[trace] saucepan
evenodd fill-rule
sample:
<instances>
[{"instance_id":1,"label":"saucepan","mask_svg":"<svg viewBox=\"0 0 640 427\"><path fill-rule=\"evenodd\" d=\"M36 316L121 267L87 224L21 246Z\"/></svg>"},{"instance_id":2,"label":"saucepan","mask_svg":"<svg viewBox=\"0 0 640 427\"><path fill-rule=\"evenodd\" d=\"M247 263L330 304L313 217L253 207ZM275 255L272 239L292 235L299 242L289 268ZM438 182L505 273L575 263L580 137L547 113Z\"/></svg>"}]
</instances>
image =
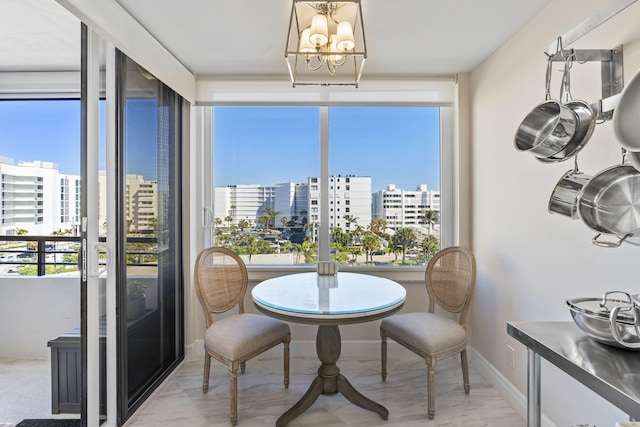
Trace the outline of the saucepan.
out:
<instances>
[{"instance_id":1,"label":"saucepan","mask_svg":"<svg viewBox=\"0 0 640 427\"><path fill-rule=\"evenodd\" d=\"M577 129L577 125L579 120L577 115L573 110L557 100L551 99L550 88L552 65L551 56L547 62L546 79L546 94L545 101L536 106L525 118L517 129L514 142L515 147L520 151L526 151L536 156L544 158L552 156L565 149L572 139Z\"/></svg>"},{"instance_id":2,"label":"saucepan","mask_svg":"<svg viewBox=\"0 0 640 427\"><path fill-rule=\"evenodd\" d=\"M549 199L548 210L551 213L555 213L566 216L572 219L579 219L578 210L578 200L581 192L584 187L592 177L589 175L579 171L576 157L576 161L574 169L567 171L561 178L556 185Z\"/></svg>"},{"instance_id":3,"label":"saucepan","mask_svg":"<svg viewBox=\"0 0 640 427\"><path fill-rule=\"evenodd\" d=\"M623 162L622 164L610 167L593 176L583 188L578 198L578 213L583 222L590 228L598 233L592 240L594 244L604 247L617 247L630 237L640 234L640 172L631 165ZM618 241L614 242L599 239L602 234L617 236Z\"/></svg>"}]
</instances>

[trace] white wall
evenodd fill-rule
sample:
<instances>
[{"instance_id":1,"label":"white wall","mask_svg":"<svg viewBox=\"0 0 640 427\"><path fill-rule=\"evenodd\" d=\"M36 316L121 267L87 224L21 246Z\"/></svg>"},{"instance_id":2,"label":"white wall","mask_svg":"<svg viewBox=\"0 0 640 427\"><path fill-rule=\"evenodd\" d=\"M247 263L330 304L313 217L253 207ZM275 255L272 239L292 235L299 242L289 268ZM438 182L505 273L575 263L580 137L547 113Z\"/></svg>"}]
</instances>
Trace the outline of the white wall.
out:
<instances>
[{"instance_id":1,"label":"white wall","mask_svg":"<svg viewBox=\"0 0 640 427\"><path fill-rule=\"evenodd\" d=\"M634 266L640 254L640 248L628 244L615 250L595 247L590 241L594 234L581 221L547 213L549 195L562 174L573 167L573 161L544 165L529 154L516 151L513 145L514 134L521 121L544 97L545 50L554 39L604 6L605 2L594 0L555 0L540 14L471 74L469 88L471 116L472 184L472 244L477 260L477 286L469 321L472 346L522 392L526 395L526 348L506 334L506 323L513 320L534 321L571 320L565 301L574 297L598 297L608 290L623 290L633 293L640 292L640 286ZM544 361L542 367L542 411L556 426L567 426L580 422L612 427L617 421L629 420L624 414L584 387ZM625 81L629 81L640 68L640 4L636 3L571 46L578 49L611 49L623 43ZM590 141L580 154L580 170L594 174L620 161L620 151L610 123L598 124ZM600 98L600 64L574 65L571 77L573 98L593 102ZM516 348L515 368L506 365L506 344ZM560 65L555 64L552 88L557 97L560 81Z\"/></svg>"},{"instance_id":2,"label":"white wall","mask_svg":"<svg viewBox=\"0 0 640 427\"><path fill-rule=\"evenodd\" d=\"M0 336L2 340L0 347L0 359L48 359L49 355L48 341L70 330L80 326L80 281L78 276L44 276L39 278L27 277L0 277L0 288L2 288L2 297L0 301Z\"/></svg>"}]
</instances>

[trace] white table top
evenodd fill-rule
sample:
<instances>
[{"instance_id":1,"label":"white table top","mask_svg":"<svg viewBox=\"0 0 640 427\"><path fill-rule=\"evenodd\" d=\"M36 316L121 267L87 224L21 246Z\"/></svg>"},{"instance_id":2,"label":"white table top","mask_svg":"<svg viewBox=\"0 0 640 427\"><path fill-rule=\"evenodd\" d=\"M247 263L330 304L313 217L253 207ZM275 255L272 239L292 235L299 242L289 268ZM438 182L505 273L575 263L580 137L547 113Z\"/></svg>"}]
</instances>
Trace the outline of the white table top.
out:
<instances>
[{"instance_id":1,"label":"white table top","mask_svg":"<svg viewBox=\"0 0 640 427\"><path fill-rule=\"evenodd\" d=\"M252 298L257 307L272 314L277 314L294 321L308 319L311 324L313 319L345 323L340 320L367 321L374 317L384 317L385 313L399 309L404 303L407 293L403 286L391 280L369 275L343 272L339 272L334 276L321 276L314 272L282 276L266 280L255 286L252 291Z\"/></svg>"}]
</instances>

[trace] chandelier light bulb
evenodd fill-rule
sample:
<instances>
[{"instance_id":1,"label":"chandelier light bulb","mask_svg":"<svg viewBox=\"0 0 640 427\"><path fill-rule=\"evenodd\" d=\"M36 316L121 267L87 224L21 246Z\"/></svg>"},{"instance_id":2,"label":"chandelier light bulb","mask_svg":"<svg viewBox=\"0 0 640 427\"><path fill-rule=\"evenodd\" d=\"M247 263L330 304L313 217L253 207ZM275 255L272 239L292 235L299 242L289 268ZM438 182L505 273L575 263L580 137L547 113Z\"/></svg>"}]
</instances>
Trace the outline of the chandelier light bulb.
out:
<instances>
[{"instance_id":1,"label":"chandelier light bulb","mask_svg":"<svg viewBox=\"0 0 640 427\"><path fill-rule=\"evenodd\" d=\"M348 51L352 50L355 46L355 41L353 33L353 29L350 23L346 21L338 23L337 30L337 39L336 46L339 51Z\"/></svg>"},{"instance_id":2,"label":"chandelier light bulb","mask_svg":"<svg viewBox=\"0 0 640 427\"><path fill-rule=\"evenodd\" d=\"M343 56L338 54L333 54L335 52L335 53L339 53L337 46L336 40L337 38L335 34L333 34L330 38L330 46L329 50L332 54L330 56L329 54L329 59L331 63L335 65L342 60Z\"/></svg>"},{"instance_id":3,"label":"chandelier light bulb","mask_svg":"<svg viewBox=\"0 0 640 427\"><path fill-rule=\"evenodd\" d=\"M311 32L310 28L305 28L302 32L300 36L299 47L299 52L310 53L315 53L316 51L315 44L311 42L310 36L310 32Z\"/></svg>"},{"instance_id":4,"label":"chandelier light bulb","mask_svg":"<svg viewBox=\"0 0 640 427\"><path fill-rule=\"evenodd\" d=\"M326 45L329 39L328 28L328 23L326 15L315 15L312 20L310 31L310 41L314 44L316 48Z\"/></svg>"}]
</instances>

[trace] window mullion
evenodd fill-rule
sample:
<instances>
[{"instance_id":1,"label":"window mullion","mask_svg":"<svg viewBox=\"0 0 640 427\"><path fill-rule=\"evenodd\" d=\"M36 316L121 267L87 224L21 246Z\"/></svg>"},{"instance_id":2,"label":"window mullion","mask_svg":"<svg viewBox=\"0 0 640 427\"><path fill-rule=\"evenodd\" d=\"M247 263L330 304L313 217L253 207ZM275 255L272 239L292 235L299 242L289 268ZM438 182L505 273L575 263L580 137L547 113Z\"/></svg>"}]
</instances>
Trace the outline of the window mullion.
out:
<instances>
[{"instance_id":1,"label":"window mullion","mask_svg":"<svg viewBox=\"0 0 640 427\"><path fill-rule=\"evenodd\" d=\"M327 105L320 107L320 227L318 253L318 261L329 261L330 242L329 241L330 232L329 221L329 118Z\"/></svg>"}]
</instances>

